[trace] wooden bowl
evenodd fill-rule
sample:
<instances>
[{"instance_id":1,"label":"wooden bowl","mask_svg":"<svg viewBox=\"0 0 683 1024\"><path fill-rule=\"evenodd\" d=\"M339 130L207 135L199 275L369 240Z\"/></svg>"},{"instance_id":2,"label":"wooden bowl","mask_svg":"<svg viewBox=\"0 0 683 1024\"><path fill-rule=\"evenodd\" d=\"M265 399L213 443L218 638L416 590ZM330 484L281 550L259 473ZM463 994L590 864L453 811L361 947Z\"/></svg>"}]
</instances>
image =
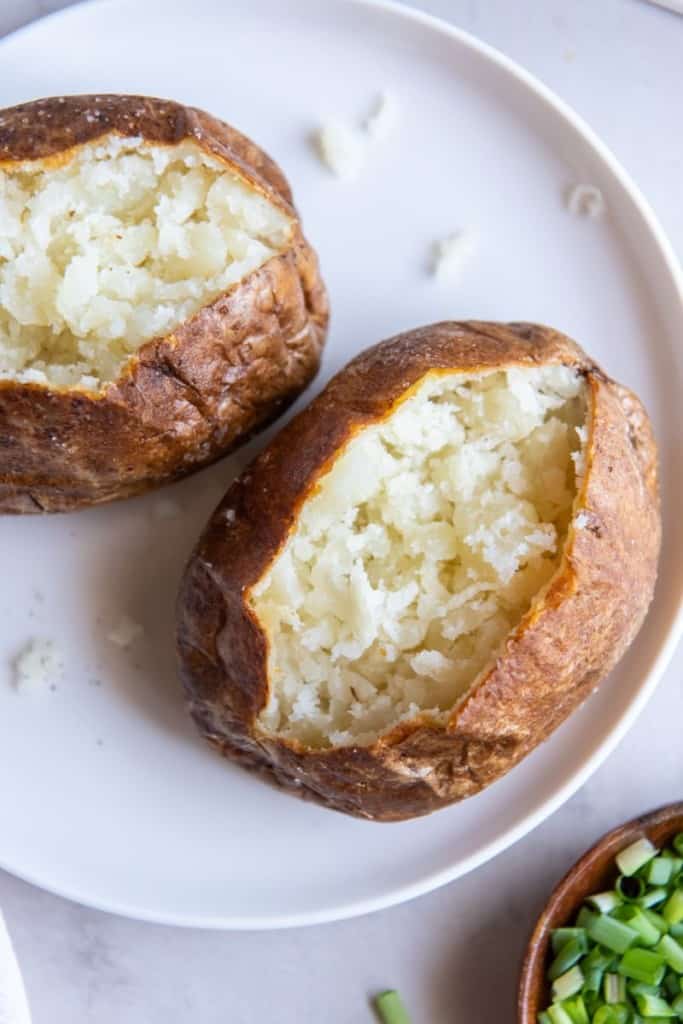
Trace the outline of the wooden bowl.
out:
<instances>
[{"instance_id":1,"label":"wooden bowl","mask_svg":"<svg viewBox=\"0 0 683 1024\"><path fill-rule=\"evenodd\" d=\"M518 996L518 1024L536 1024L538 1013L550 1003L550 987L545 975L549 963L551 933L554 928L570 925L586 897L593 893L611 888L618 874L614 861L615 856L623 849L645 835L658 847L664 846L678 833L683 831L683 801L665 807L637 818L609 832L574 865L554 890L545 909L538 920L530 940L523 964Z\"/></svg>"}]
</instances>

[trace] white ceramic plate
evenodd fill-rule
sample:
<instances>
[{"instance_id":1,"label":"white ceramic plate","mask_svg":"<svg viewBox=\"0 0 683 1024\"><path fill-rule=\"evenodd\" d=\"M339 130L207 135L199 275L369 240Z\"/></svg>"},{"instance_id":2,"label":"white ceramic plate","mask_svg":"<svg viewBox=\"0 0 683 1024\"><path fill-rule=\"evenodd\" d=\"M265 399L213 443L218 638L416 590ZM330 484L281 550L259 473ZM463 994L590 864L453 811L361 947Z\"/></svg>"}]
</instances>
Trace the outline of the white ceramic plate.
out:
<instances>
[{"instance_id":1,"label":"white ceramic plate","mask_svg":"<svg viewBox=\"0 0 683 1024\"><path fill-rule=\"evenodd\" d=\"M676 452L683 318L675 260L647 206L609 153L573 114L519 68L465 34L405 8L345 0L108 0L71 9L19 33L0 44L0 105L63 92L128 91L172 96L224 116L264 145L286 168L330 288L334 323L319 384L359 349L406 327L444 318L532 319L554 324L580 340L614 375L639 390L653 414L662 449L667 538L655 606L633 650L595 698L526 762L481 796L423 820L386 827L349 819L279 793L218 758L198 739L184 711L174 669L173 600L179 573L198 531L244 454L163 493L183 506L178 519L158 520L158 495L68 517L3 519L0 591L0 863L12 872L79 901L141 918L212 927L261 928L316 922L358 914L415 896L468 872L529 831L573 793L615 746L651 694L673 647L682 581L681 457ZM401 122L355 184L341 184L320 166L306 138L328 114L361 119L381 88L396 94ZM20 696L12 689L9 660L32 635L58 639L67 669L55 692ZM431 240L461 228L476 228L480 244L457 284L439 287L427 272ZM564 207L564 189L578 180L599 185L609 212L601 222L572 217ZM115 648L105 637L123 610L145 625L145 637L128 652Z\"/></svg>"}]
</instances>

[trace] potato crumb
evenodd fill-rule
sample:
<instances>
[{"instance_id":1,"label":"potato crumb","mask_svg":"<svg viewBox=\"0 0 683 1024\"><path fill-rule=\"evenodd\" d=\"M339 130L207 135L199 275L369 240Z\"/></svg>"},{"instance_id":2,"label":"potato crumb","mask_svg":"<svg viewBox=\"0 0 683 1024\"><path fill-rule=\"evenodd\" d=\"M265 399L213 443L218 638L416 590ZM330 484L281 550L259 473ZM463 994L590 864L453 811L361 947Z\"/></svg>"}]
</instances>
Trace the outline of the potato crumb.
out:
<instances>
[{"instance_id":1,"label":"potato crumb","mask_svg":"<svg viewBox=\"0 0 683 1024\"><path fill-rule=\"evenodd\" d=\"M131 619L128 615L124 614L119 620L115 627L108 632L107 637L110 642L122 648L126 648L132 645L137 639L143 635L144 631L143 627L138 623Z\"/></svg>"},{"instance_id":2,"label":"potato crumb","mask_svg":"<svg viewBox=\"0 0 683 1024\"><path fill-rule=\"evenodd\" d=\"M337 121L330 121L323 125L317 133L316 137L319 153L322 160L335 176L343 180L352 180L357 177L365 161L366 154L364 140L360 132L349 126Z\"/></svg>"},{"instance_id":3,"label":"potato crumb","mask_svg":"<svg viewBox=\"0 0 683 1024\"><path fill-rule=\"evenodd\" d=\"M370 114L364 122L364 129L369 138L375 141L383 141L388 138L398 119L398 106L394 96L383 91L378 97Z\"/></svg>"},{"instance_id":4,"label":"potato crumb","mask_svg":"<svg viewBox=\"0 0 683 1024\"><path fill-rule=\"evenodd\" d=\"M398 118L398 106L394 97L384 91L378 97L369 115L362 123L360 127L352 126L335 119L326 122L315 132L314 139L319 155L323 162L334 175L343 180L353 180L357 178L368 158L372 145L387 140Z\"/></svg>"},{"instance_id":5,"label":"potato crumb","mask_svg":"<svg viewBox=\"0 0 683 1024\"><path fill-rule=\"evenodd\" d=\"M472 229L454 233L441 240L436 241L434 245L432 271L437 280L441 282L452 282L456 280L471 257L476 247L476 238Z\"/></svg>"},{"instance_id":6,"label":"potato crumb","mask_svg":"<svg viewBox=\"0 0 683 1024\"><path fill-rule=\"evenodd\" d=\"M36 693L44 691L49 688L54 688L63 675L64 668L62 655L53 641L47 638L33 637L16 657L13 663L15 688L22 693Z\"/></svg>"},{"instance_id":7,"label":"potato crumb","mask_svg":"<svg viewBox=\"0 0 683 1024\"><path fill-rule=\"evenodd\" d=\"M602 192L595 186L588 184L578 184L573 186L568 190L566 202L569 212L578 216L584 216L590 219L598 219L604 214L606 206Z\"/></svg>"}]
</instances>

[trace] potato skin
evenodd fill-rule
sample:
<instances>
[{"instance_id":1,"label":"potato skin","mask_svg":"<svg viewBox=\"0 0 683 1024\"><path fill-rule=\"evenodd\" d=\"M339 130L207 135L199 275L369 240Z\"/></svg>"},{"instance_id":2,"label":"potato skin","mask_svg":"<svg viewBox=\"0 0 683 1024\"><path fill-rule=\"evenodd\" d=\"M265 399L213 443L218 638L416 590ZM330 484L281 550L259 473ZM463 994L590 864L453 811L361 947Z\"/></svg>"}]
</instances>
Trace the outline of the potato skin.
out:
<instances>
[{"instance_id":1,"label":"potato skin","mask_svg":"<svg viewBox=\"0 0 683 1024\"><path fill-rule=\"evenodd\" d=\"M202 111L165 100L133 96L104 95L51 98L0 111L0 169L25 160L63 161L70 150L107 135L139 136L151 143L171 146L189 138L241 176L295 221L292 244L165 336L146 342L113 382L98 393L0 379L0 512L17 513L64 511L134 495L187 474L221 457L276 418L306 387L317 371L328 320L328 305L315 254L301 232L288 183L277 165L249 139Z\"/></svg>"},{"instance_id":2,"label":"potato skin","mask_svg":"<svg viewBox=\"0 0 683 1024\"><path fill-rule=\"evenodd\" d=\"M655 441L644 408L631 392L612 381L574 342L550 328L527 324L448 323L412 330L364 352L339 373L316 400L293 420L230 488L203 533L186 569L178 600L178 647L181 675L193 715L206 738L223 754L318 802L349 814L380 821L399 820L425 814L472 795L503 775L552 732L588 696L625 651L642 624L653 593L660 542L660 524ZM345 440L365 426L387 415L396 401L429 371L537 365L558 362L578 368L589 386L589 435L578 515L573 519L561 564L545 591L510 635L499 659L440 726L420 717L399 724L372 745L316 750L265 733L255 721L267 700L267 641L245 599L251 586L264 574L294 525L300 507Z\"/></svg>"}]
</instances>

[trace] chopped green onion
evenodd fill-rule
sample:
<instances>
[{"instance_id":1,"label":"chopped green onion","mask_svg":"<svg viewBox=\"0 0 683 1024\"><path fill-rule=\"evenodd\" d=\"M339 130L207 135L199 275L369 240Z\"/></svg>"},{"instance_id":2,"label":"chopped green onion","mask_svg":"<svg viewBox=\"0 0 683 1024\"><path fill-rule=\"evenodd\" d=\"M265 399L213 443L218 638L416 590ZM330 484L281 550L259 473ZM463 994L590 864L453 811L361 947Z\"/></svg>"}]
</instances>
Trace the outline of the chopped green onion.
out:
<instances>
[{"instance_id":1,"label":"chopped green onion","mask_svg":"<svg viewBox=\"0 0 683 1024\"><path fill-rule=\"evenodd\" d=\"M672 998L678 996L681 992L681 988L680 979L677 973L671 970L668 970L664 979L663 986L668 996Z\"/></svg>"},{"instance_id":2,"label":"chopped green onion","mask_svg":"<svg viewBox=\"0 0 683 1024\"><path fill-rule=\"evenodd\" d=\"M659 887L647 891L636 901L638 905L644 908L650 908L659 904L665 901L668 895L667 888Z\"/></svg>"},{"instance_id":3,"label":"chopped green onion","mask_svg":"<svg viewBox=\"0 0 683 1024\"><path fill-rule=\"evenodd\" d=\"M677 1015L668 1003L660 997L647 994L637 993L634 998L639 1012L643 1017L650 1018L654 1017L665 1018L671 1018Z\"/></svg>"},{"instance_id":4,"label":"chopped green onion","mask_svg":"<svg viewBox=\"0 0 683 1024\"><path fill-rule=\"evenodd\" d=\"M593 908L604 914L608 914L623 902L622 897L618 892L611 890L591 895L585 901Z\"/></svg>"},{"instance_id":5,"label":"chopped green onion","mask_svg":"<svg viewBox=\"0 0 683 1024\"><path fill-rule=\"evenodd\" d=\"M662 914L669 925L673 924L677 924L683 921L683 889L676 889L669 898L662 909Z\"/></svg>"},{"instance_id":6,"label":"chopped green onion","mask_svg":"<svg viewBox=\"0 0 683 1024\"><path fill-rule=\"evenodd\" d=\"M666 925L662 928L655 925L646 915L643 910L638 907L631 905L620 908L619 919L633 929L638 933L640 944L647 946L654 946L659 940L661 936L666 930Z\"/></svg>"},{"instance_id":7,"label":"chopped green onion","mask_svg":"<svg viewBox=\"0 0 683 1024\"><path fill-rule=\"evenodd\" d=\"M646 879L649 885L654 886L666 886L670 881L673 871L672 858L666 858L662 856L658 856L649 862L644 873Z\"/></svg>"},{"instance_id":8,"label":"chopped green onion","mask_svg":"<svg viewBox=\"0 0 683 1024\"><path fill-rule=\"evenodd\" d=\"M609 973L604 976L604 994L605 1002L609 1004L622 1003L626 1001L626 985L625 978L617 974Z\"/></svg>"},{"instance_id":9,"label":"chopped green onion","mask_svg":"<svg viewBox=\"0 0 683 1024\"><path fill-rule=\"evenodd\" d=\"M617 953L623 954L634 944L638 937L638 933L631 927L606 915L592 915L592 920L587 923L586 930L588 936L595 942L612 950Z\"/></svg>"},{"instance_id":10,"label":"chopped green onion","mask_svg":"<svg viewBox=\"0 0 683 1024\"><path fill-rule=\"evenodd\" d=\"M602 998L599 994L591 992L586 992L584 998L585 1004L590 1016L592 1017L600 1006L604 1005Z\"/></svg>"},{"instance_id":11,"label":"chopped green onion","mask_svg":"<svg viewBox=\"0 0 683 1024\"><path fill-rule=\"evenodd\" d=\"M588 896L570 927L554 929L551 936L554 957L547 974L552 983L552 1004L538 1015L538 1024L672 1024L673 1017L683 1022L683 836L682 832L675 847L669 846L659 853L648 839L643 838L620 853L617 859L619 874L612 888Z\"/></svg>"},{"instance_id":12,"label":"chopped green onion","mask_svg":"<svg viewBox=\"0 0 683 1024\"><path fill-rule=\"evenodd\" d=\"M592 1024L627 1024L631 1015L629 1008L623 1004L616 1004L612 1005L604 1005L597 1010L593 1016L592 1020Z\"/></svg>"},{"instance_id":13,"label":"chopped green onion","mask_svg":"<svg viewBox=\"0 0 683 1024\"><path fill-rule=\"evenodd\" d=\"M599 993L602 987L604 975L604 971L598 968L586 968L584 971L584 993Z\"/></svg>"},{"instance_id":14,"label":"chopped green onion","mask_svg":"<svg viewBox=\"0 0 683 1024\"><path fill-rule=\"evenodd\" d=\"M628 876L635 874L638 870L656 856L658 852L656 848L647 838L643 837L620 852L616 857L616 862L619 869L622 874Z\"/></svg>"},{"instance_id":15,"label":"chopped green onion","mask_svg":"<svg viewBox=\"0 0 683 1024\"><path fill-rule=\"evenodd\" d=\"M579 995L572 999L566 1000L563 1004L565 1011L570 1017L574 1024L590 1024L590 1018L583 998Z\"/></svg>"},{"instance_id":16,"label":"chopped green onion","mask_svg":"<svg viewBox=\"0 0 683 1024\"><path fill-rule=\"evenodd\" d=\"M669 967L670 967L679 974L683 974L683 948L672 936L664 935L655 948L655 952L662 956Z\"/></svg>"},{"instance_id":17,"label":"chopped green onion","mask_svg":"<svg viewBox=\"0 0 683 1024\"><path fill-rule=\"evenodd\" d=\"M410 1024L410 1018L400 996L396 990L388 990L377 996L374 1002L379 1015L384 1024Z\"/></svg>"},{"instance_id":18,"label":"chopped green onion","mask_svg":"<svg viewBox=\"0 0 683 1024\"><path fill-rule=\"evenodd\" d=\"M656 928L663 934L670 930L667 922L661 914L649 908L642 908L643 913L648 920Z\"/></svg>"},{"instance_id":19,"label":"chopped green onion","mask_svg":"<svg viewBox=\"0 0 683 1024\"><path fill-rule=\"evenodd\" d=\"M565 944L572 939L577 939L585 941L585 933L583 929L577 928L559 928L552 931L552 950L556 955Z\"/></svg>"},{"instance_id":20,"label":"chopped green onion","mask_svg":"<svg viewBox=\"0 0 683 1024\"><path fill-rule=\"evenodd\" d=\"M547 1012L552 1024L573 1024L571 1018L565 1009L561 1004L553 1004L548 1008Z\"/></svg>"},{"instance_id":21,"label":"chopped green onion","mask_svg":"<svg viewBox=\"0 0 683 1024\"><path fill-rule=\"evenodd\" d=\"M623 900L629 901L634 901L643 895L646 890L646 883L639 875L622 875L619 876L615 885L615 890Z\"/></svg>"},{"instance_id":22,"label":"chopped green onion","mask_svg":"<svg viewBox=\"0 0 683 1024\"><path fill-rule=\"evenodd\" d=\"M584 976L579 966L575 966L553 981L552 992L554 1001L564 1002L566 1000L580 992L583 986Z\"/></svg>"},{"instance_id":23,"label":"chopped green onion","mask_svg":"<svg viewBox=\"0 0 683 1024\"><path fill-rule=\"evenodd\" d=\"M584 933L564 944L551 964L547 975L549 980L553 981L564 974L580 960L587 950L587 941Z\"/></svg>"},{"instance_id":24,"label":"chopped green onion","mask_svg":"<svg viewBox=\"0 0 683 1024\"><path fill-rule=\"evenodd\" d=\"M660 992L659 986L651 985L641 982L635 982L631 981L628 985L628 989L631 996L635 996L637 994L642 994L658 996Z\"/></svg>"},{"instance_id":25,"label":"chopped green onion","mask_svg":"<svg viewBox=\"0 0 683 1024\"><path fill-rule=\"evenodd\" d=\"M616 965L616 956L610 951L604 950L595 945L586 956L583 965L586 969L597 969L601 971L609 970Z\"/></svg>"},{"instance_id":26,"label":"chopped green onion","mask_svg":"<svg viewBox=\"0 0 683 1024\"><path fill-rule=\"evenodd\" d=\"M681 857L683 857L683 833L679 833L672 839L672 846Z\"/></svg>"},{"instance_id":27,"label":"chopped green onion","mask_svg":"<svg viewBox=\"0 0 683 1024\"><path fill-rule=\"evenodd\" d=\"M625 977L651 985L660 985L665 973L665 962L662 955L640 948L635 948L627 951L622 958L617 968L619 973Z\"/></svg>"}]
</instances>

